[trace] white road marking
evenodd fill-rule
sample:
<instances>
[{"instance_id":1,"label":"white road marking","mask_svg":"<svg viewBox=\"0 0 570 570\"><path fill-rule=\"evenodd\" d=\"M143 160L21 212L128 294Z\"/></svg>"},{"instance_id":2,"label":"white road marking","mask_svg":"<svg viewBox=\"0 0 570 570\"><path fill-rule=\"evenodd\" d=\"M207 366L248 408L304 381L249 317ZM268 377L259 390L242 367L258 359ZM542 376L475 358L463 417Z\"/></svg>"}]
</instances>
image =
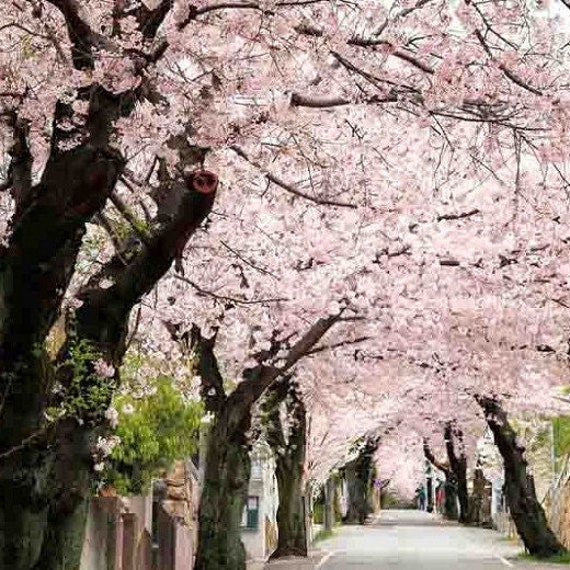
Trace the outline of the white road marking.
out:
<instances>
[{"instance_id":1,"label":"white road marking","mask_svg":"<svg viewBox=\"0 0 570 570\"><path fill-rule=\"evenodd\" d=\"M513 564L508 560L505 558L501 556L498 556L499 560L505 565L509 567L514 567L514 564Z\"/></svg>"},{"instance_id":2,"label":"white road marking","mask_svg":"<svg viewBox=\"0 0 570 570\"><path fill-rule=\"evenodd\" d=\"M335 551L329 551L324 557L316 566L316 569L318 569L322 567L331 557L335 555Z\"/></svg>"}]
</instances>

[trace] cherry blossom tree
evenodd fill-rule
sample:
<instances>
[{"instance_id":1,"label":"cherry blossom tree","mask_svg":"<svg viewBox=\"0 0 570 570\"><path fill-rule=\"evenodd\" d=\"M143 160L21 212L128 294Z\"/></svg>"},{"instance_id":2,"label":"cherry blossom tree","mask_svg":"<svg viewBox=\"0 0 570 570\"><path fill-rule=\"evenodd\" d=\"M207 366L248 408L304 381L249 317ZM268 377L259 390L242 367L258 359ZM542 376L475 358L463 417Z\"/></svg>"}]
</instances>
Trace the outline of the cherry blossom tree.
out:
<instances>
[{"instance_id":1,"label":"cherry blossom tree","mask_svg":"<svg viewBox=\"0 0 570 570\"><path fill-rule=\"evenodd\" d=\"M460 384L493 377L498 362L508 370L492 393L516 394L521 373L527 386L551 385L535 344L561 354L567 270L566 241L567 68L563 14L518 2L510 4L419 0L415 2L264 0L259 2L149 1L12 0L0 6L1 225L4 241L0 255L0 494L17 498L1 508L0 557L16 569L61 568L76 565L90 477L90 441L104 422L104 412L117 385L132 309L141 304L132 324L147 333L146 346L161 345L162 321L201 326L206 343L210 327L220 327L218 343L229 378L254 369L258 384L246 380L224 399L245 392L252 403L283 370L248 360L249 343L263 351L274 331L296 331L300 343L308 321L322 325L339 313L339 300L346 299L384 346L371 350L408 352L417 363L436 351L448 362L462 358ZM458 329L470 328L469 306L487 295L475 346L449 342ZM48 338L58 318L65 313L67 334L55 351L48 351ZM228 544L220 543L219 550L198 567L217 568ZM45 419L48 406L66 412L55 424ZM240 442L250 419L245 406L240 417ZM512 313L501 322L494 313L503 302ZM371 373L361 377L365 389L380 380ZM504 340L499 333L514 323L517 334ZM204 532L220 533L225 529L205 523ZM227 182L216 192L216 173ZM451 306L466 318L454 320ZM287 353L296 362L295 342ZM168 273L175 260L179 273ZM241 450L235 460L245 467Z\"/></svg>"},{"instance_id":2,"label":"cherry blossom tree","mask_svg":"<svg viewBox=\"0 0 570 570\"><path fill-rule=\"evenodd\" d=\"M307 440L307 416L306 407L298 387L292 377L285 377L268 391L262 404L266 438L274 454L276 466L275 473L278 488L279 502L277 514L278 540L277 548L271 555L271 559L293 556L307 557L308 549L305 509L305 475Z\"/></svg>"}]
</instances>

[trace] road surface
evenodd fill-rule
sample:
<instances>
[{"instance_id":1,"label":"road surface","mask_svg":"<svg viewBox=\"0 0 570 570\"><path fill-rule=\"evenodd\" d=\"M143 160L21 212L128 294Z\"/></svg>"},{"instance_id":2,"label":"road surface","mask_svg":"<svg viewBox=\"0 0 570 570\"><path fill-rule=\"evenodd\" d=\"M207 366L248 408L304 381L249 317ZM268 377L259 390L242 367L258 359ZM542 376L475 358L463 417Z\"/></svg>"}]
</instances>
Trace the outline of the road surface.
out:
<instances>
[{"instance_id":1,"label":"road surface","mask_svg":"<svg viewBox=\"0 0 570 570\"><path fill-rule=\"evenodd\" d=\"M446 523L436 516L417 511L390 511L384 511L371 525L344 527L335 532L335 536L319 544L325 553L318 566L320 570L505 570L509 567L543 569L553 566L531 564L518 559L521 547L506 540L496 531L473 528L467 528L451 523Z\"/></svg>"}]
</instances>

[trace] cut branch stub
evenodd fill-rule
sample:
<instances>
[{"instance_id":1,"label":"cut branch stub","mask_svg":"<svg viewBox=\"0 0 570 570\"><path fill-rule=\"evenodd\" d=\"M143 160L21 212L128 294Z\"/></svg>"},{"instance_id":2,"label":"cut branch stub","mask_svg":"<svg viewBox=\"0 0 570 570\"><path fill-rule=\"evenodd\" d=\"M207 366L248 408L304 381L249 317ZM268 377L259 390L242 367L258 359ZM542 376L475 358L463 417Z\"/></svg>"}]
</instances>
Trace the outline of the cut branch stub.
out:
<instances>
[{"instance_id":1,"label":"cut branch stub","mask_svg":"<svg viewBox=\"0 0 570 570\"><path fill-rule=\"evenodd\" d=\"M216 174L210 171L199 169L201 170L196 170L189 174L186 179L190 188L202 194L211 194L217 189L218 183L218 178Z\"/></svg>"}]
</instances>

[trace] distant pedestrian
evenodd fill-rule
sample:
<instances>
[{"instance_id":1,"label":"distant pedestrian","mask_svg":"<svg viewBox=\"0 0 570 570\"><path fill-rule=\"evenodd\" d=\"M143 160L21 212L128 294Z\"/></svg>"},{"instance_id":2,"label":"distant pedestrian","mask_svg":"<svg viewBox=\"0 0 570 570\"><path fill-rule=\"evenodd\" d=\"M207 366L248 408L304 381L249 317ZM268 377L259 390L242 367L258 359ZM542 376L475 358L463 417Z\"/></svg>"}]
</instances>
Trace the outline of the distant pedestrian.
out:
<instances>
[{"instance_id":1,"label":"distant pedestrian","mask_svg":"<svg viewBox=\"0 0 570 570\"><path fill-rule=\"evenodd\" d=\"M416 491L417 502L418 508L419 510L424 511L426 510L426 495L424 486L422 484Z\"/></svg>"}]
</instances>

